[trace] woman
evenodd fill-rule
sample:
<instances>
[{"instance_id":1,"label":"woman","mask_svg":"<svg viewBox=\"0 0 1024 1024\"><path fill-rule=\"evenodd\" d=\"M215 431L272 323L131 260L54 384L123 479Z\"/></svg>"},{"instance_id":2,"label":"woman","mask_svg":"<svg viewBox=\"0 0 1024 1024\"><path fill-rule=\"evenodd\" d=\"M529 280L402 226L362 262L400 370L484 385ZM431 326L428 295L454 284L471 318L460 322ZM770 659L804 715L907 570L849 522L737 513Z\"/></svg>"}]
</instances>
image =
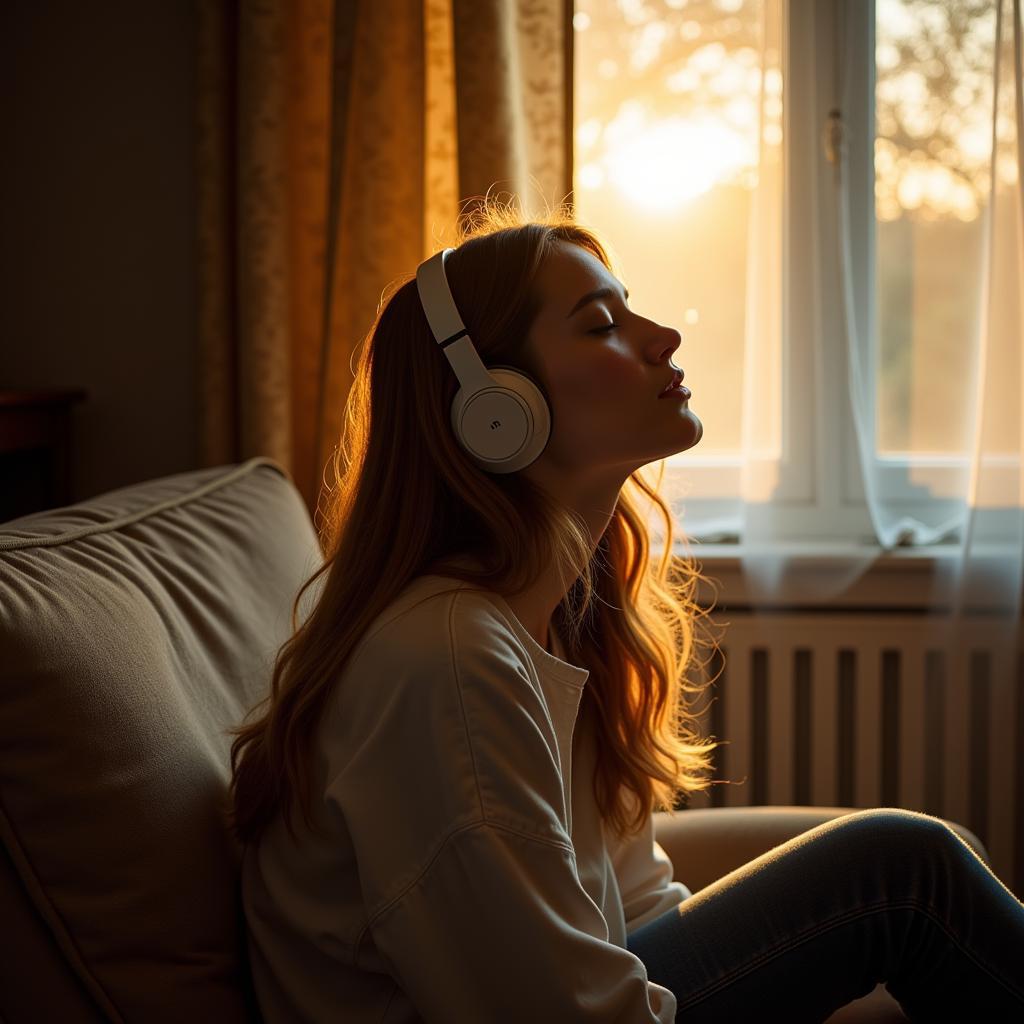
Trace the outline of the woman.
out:
<instances>
[{"instance_id":1,"label":"woman","mask_svg":"<svg viewBox=\"0 0 1024 1024\"><path fill-rule=\"evenodd\" d=\"M253 976L265 1021L616 1022L765 1020L819 1021L884 980L914 1019L937 1020L958 1009L1024 1010L1024 909L959 837L937 818L898 809L859 812L810 830L692 896L654 838L652 814L707 786L713 742L699 738L687 698L703 614L692 598L699 574L689 558L670 573L672 515L640 467L698 444L704 430L678 383L679 332L632 312L599 238L559 212L527 223L510 209L490 204L463 230L457 247L426 262L387 296L358 362L322 535L326 561L296 598L291 639L281 648L262 715L233 732L232 827L244 845L243 892ZM650 564L645 501L657 505L666 523L665 556ZM318 579L322 584L307 620L296 625L301 594Z\"/></svg>"}]
</instances>

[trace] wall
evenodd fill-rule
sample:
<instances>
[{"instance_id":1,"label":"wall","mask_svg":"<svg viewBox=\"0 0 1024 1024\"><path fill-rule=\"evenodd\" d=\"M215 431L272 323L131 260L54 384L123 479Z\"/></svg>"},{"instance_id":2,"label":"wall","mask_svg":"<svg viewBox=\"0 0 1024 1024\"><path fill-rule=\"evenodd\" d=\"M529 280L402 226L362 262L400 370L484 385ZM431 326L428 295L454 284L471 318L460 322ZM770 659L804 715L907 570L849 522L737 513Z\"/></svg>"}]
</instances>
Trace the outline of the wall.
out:
<instances>
[{"instance_id":1,"label":"wall","mask_svg":"<svg viewBox=\"0 0 1024 1024\"><path fill-rule=\"evenodd\" d=\"M0 174L4 212L0 243L0 388L79 386L89 391L88 400L73 407L74 443L73 500L80 500L112 488L197 467L195 194L193 177L194 9L189 0L148 0L144 3L10 0L0 8L0 115L6 128Z\"/></svg>"}]
</instances>

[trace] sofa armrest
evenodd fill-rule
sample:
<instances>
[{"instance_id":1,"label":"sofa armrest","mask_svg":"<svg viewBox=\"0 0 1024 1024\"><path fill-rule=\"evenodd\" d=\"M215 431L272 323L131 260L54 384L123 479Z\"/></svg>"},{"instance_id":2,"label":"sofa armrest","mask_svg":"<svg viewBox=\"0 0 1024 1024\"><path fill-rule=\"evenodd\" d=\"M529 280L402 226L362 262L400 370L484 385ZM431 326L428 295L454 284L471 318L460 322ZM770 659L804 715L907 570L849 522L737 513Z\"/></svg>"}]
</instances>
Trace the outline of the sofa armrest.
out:
<instances>
[{"instance_id":1,"label":"sofa armrest","mask_svg":"<svg viewBox=\"0 0 1024 1024\"><path fill-rule=\"evenodd\" d=\"M655 838L672 860L677 880L682 882L694 893L749 861L804 832L836 817L856 812L859 808L791 806L779 805L688 809L675 812L658 812L654 814ZM954 822L946 821L975 851L991 867L991 857L979 838L967 828Z\"/></svg>"}]
</instances>

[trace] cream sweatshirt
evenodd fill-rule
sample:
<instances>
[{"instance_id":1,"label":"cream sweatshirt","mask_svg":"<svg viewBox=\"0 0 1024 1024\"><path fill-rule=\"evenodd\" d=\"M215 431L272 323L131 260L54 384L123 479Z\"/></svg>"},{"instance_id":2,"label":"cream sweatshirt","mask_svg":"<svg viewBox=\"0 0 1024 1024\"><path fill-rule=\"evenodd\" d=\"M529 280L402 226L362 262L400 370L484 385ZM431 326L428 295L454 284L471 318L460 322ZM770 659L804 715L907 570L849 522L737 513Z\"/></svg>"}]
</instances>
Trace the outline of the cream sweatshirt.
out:
<instances>
[{"instance_id":1,"label":"cream sweatshirt","mask_svg":"<svg viewBox=\"0 0 1024 1024\"><path fill-rule=\"evenodd\" d=\"M532 638L500 595L478 588L443 594L460 581L427 575L413 581L368 630L343 671L315 736L313 816L327 837L309 832L296 812L297 844L290 839L279 817L242 859L242 892L254 983L266 1024L337 1021L382 1024L570 1024L645 1024L674 1021L677 1003L671 991L649 981L643 963L626 949L626 935L690 897L648 822L642 833L620 844L603 826L593 797L594 737L587 714L577 715L589 671L569 663L552 627L554 656Z\"/></svg>"}]
</instances>

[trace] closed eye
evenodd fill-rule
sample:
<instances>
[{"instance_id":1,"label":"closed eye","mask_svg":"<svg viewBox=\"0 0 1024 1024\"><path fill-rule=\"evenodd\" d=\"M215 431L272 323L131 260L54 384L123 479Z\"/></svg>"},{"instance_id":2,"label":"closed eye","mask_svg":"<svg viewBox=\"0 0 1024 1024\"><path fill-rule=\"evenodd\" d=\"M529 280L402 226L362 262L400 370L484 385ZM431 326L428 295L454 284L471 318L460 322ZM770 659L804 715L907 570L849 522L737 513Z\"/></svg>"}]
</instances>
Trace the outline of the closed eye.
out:
<instances>
[{"instance_id":1,"label":"closed eye","mask_svg":"<svg viewBox=\"0 0 1024 1024\"><path fill-rule=\"evenodd\" d=\"M603 334L611 331L618 327L616 323L612 323L602 327L596 328L589 331L588 333L592 333Z\"/></svg>"}]
</instances>

